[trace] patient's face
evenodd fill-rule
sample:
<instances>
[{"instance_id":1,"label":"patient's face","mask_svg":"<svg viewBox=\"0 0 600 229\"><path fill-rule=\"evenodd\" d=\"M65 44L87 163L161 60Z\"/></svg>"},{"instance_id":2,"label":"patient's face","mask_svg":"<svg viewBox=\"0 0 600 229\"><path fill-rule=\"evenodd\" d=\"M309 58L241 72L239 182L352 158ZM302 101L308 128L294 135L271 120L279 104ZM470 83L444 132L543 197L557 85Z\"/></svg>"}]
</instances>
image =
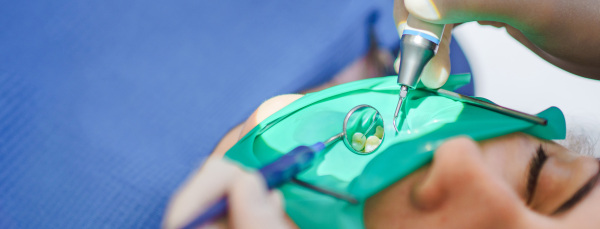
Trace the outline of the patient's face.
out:
<instances>
[{"instance_id":1,"label":"patient's face","mask_svg":"<svg viewBox=\"0 0 600 229\"><path fill-rule=\"evenodd\" d=\"M433 162L401 180L372 197L367 201L364 212L364 218L367 228L596 228L600 223L597 213L600 208L600 195L596 183L599 166L597 159L578 155L555 143L543 141L528 135L517 133L477 143L467 138L458 138L447 142L436 150Z\"/></svg>"},{"instance_id":2,"label":"patient's face","mask_svg":"<svg viewBox=\"0 0 600 229\"><path fill-rule=\"evenodd\" d=\"M597 215L600 208L600 191L597 187L596 182L600 169L598 160L572 152L557 144L541 140L525 134L517 133L480 142L475 142L466 138L456 138L441 145L435 152L433 162L399 181L367 200L364 211L364 220L367 228L596 228L600 223L600 219ZM242 136L267 117L299 97L295 95L278 96L266 102L249 118L240 134Z\"/></svg>"}]
</instances>

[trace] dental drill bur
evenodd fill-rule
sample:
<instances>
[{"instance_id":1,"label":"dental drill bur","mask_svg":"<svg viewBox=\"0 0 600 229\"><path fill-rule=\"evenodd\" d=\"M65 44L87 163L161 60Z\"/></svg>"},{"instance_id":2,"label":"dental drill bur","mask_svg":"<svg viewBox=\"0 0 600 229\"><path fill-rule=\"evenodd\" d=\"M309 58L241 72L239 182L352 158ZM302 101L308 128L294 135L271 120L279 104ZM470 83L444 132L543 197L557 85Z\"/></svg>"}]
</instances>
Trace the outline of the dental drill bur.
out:
<instances>
[{"instance_id":1,"label":"dental drill bur","mask_svg":"<svg viewBox=\"0 0 600 229\"><path fill-rule=\"evenodd\" d=\"M401 24L398 26L405 26L400 41L400 62L397 81L400 87L399 96L399 100L394 114L393 123L396 132L399 132L396 124L396 120L400 109L409 89L414 89L419 81L422 72L424 67L432 58L436 54L441 37L445 26L440 24L434 24L422 21L409 15L405 24Z\"/></svg>"}]
</instances>

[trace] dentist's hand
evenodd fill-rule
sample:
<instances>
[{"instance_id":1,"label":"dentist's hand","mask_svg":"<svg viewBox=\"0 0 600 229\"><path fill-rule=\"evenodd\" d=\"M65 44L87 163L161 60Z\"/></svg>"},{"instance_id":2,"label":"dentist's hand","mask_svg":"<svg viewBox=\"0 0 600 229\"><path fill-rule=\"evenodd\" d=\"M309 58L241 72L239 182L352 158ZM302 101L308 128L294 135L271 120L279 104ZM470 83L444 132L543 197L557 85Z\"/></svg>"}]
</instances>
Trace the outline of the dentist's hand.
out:
<instances>
[{"instance_id":1,"label":"dentist's hand","mask_svg":"<svg viewBox=\"0 0 600 229\"><path fill-rule=\"evenodd\" d=\"M413 16L429 22L441 24L450 24L477 21L481 24L499 27L506 27L507 32L514 38L545 60L567 71L587 78L600 79L600 1L592 0L546 0L542 1L530 0L515 1L499 0L395 0L395 18L397 25L401 22L408 12ZM430 70L440 69L443 64L432 63ZM444 55L436 58L447 58L446 49L437 55ZM449 36L446 40L442 40L448 48Z\"/></svg>"},{"instance_id":2,"label":"dentist's hand","mask_svg":"<svg viewBox=\"0 0 600 229\"><path fill-rule=\"evenodd\" d=\"M450 72L449 46L451 39L451 32L455 24L447 24L441 37L437 53L425 66L421 74L420 80L426 87L434 89L439 88L445 84L449 76ZM405 6L405 0L395 0L394 7L394 18L397 28L399 36L401 37L407 22L409 14ZM394 64L394 67L397 73L399 70L400 59L402 58L400 53ZM426 0L417 0L420 1L428 1Z\"/></svg>"},{"instance_id":3,"label":"dentist's hand","mask_svg":"<svg viewBox=\"0 0 600 229\"><path fill-rule=\"evenodd\" d=\"M230 130L219 143L202 167L189 178L170 199L169 204L163 219L163 228L180 228L187 225L193 218L199 215L212 204L224 195L228 196L229 205L228 220L220 220L207 226L214 228L290 228L296 228L295 224L285 213L282 208L283 202L279 191L267 191L265 182L261 176L256 173L251 173L226 160L222 159L223 155L240 139L266 118L303 96L298 94L288 94L274 97L266 101L257 108L244 123Z\"/></svg>"},{"instance_id":4,"label":"dentist's hand","mask_svg":"<svg viewBox=\"0 0 600 229\"><path fill-rule=\"evenodd\" d=\"M225 160L217 159L209 159L197 174L193 175L170 201L163 223L163 228L181 228L187 225L192 219L200 214L222 196L227 195L229 203L227 220L219 220L212 224L204 226L212 228L243 228L247 229L270 228L290 228L290 223L286 221L286 217L282 209L282 201L281 194L277 191L270 191L266 189L266 185L262 177L257 173L250 173Z\"/></svg>"}]
</instances>

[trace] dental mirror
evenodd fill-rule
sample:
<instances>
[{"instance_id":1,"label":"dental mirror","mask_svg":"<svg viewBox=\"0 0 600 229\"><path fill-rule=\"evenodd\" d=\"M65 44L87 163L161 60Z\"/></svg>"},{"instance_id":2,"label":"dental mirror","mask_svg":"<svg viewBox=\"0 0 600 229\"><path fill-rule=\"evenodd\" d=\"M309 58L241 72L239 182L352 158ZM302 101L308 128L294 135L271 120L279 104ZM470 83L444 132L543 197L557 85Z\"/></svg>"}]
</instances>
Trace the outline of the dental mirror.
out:
<instances>
[{"instance_id":1,"label":"dental mirror","mask_svg":"<svg viewBox=\"0 0 600 229\"><path fill-rule=\"evenodd\" d=\"M363 155L372 153L376 151L382 143L384 136L383 119L380 113L376 109L371 106L363 104L355 107L348 112L344 120L343 127L343 140L348 149L349 149L355 153Z\"/></svg>"}]
</instances>

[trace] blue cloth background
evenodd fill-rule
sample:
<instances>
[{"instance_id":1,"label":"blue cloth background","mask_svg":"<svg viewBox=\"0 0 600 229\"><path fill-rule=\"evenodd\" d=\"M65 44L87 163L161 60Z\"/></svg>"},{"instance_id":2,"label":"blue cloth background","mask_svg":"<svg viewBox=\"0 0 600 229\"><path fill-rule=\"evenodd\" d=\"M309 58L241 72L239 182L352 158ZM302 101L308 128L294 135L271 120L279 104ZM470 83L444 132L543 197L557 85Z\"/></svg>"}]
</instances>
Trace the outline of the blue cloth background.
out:
<instances>
[{"instance_id":1,"label":"blue cloth background","mask_svg":"<svg viewBox=\"0 0 600 229\"><path fill-rule=\"evenodd\" d=\"M392 0L335 1L127 1L115 0L93 1L0 1L0 145L0 228L158 228L169 196L206 157L225 133L248 116L261 102L275 95L294 92L325 82L335 73L367 52L370 29L374 29L379 45L390 50L398 47L398 37L392 20ZM453 73L470 72L469 68L457 44L453 42L452 53ZM472 93L472 85L462 89L464 93Z\"/></svg>"}]
</instances>

